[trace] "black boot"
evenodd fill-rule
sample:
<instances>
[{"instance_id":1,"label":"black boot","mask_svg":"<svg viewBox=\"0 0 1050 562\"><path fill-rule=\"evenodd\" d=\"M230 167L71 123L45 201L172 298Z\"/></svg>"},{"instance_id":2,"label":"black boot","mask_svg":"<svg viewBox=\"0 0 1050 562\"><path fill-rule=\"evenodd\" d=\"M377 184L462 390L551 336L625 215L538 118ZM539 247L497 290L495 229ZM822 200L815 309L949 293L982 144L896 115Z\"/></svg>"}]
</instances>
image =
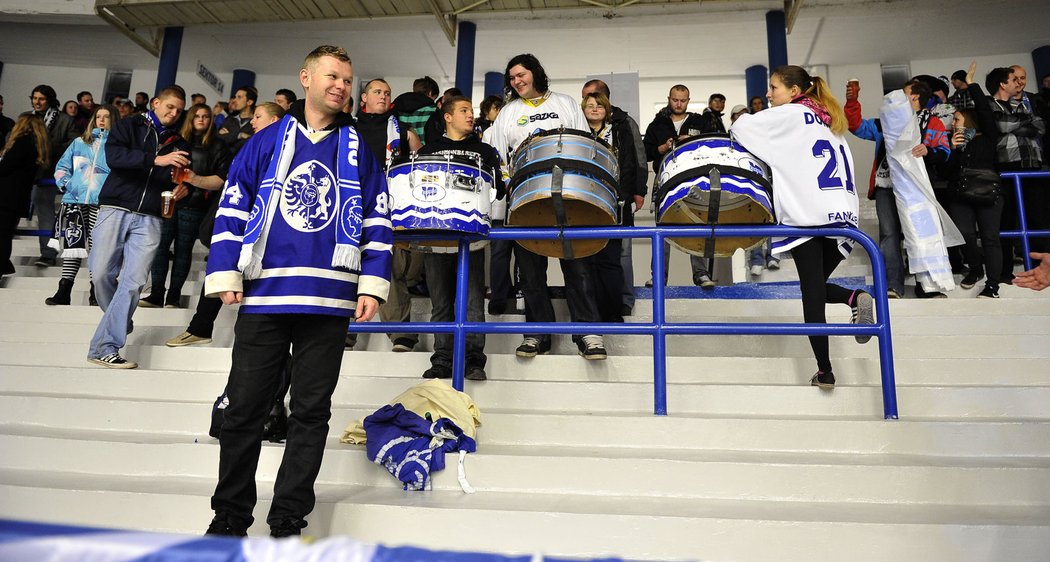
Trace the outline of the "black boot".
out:
<instances>
[{"instance_id":1,"label":"black boot","mask_svg":"<svg viewBox=\"0 0 1050 562\"><path fill-rule=\"evenodd\" d=\"M93 306L98 306L98 302L95 295L95 291L93 282L90 282L89 299L89 305L95 307Z\"/></svg>"},{"instance_id":2,"label":"black boot","mask_svg":"<svg viewBox=\"0 0 1050 562\"><path fill-rule=\"evenodd\" d=\"M59 286L54 296L45 299L45 303L48 305L70 305L71 301L70 295L74 282L72 279L61 278L59 282Z\"/></svg>"}]
</instances>

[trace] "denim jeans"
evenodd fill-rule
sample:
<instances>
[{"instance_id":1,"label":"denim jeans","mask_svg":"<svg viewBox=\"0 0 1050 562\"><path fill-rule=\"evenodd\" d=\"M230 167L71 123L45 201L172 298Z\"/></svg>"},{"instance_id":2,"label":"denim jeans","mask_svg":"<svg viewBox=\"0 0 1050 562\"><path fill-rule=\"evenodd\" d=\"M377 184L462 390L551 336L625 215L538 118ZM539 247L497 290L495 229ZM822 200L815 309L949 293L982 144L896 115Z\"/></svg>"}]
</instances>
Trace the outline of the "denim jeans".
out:
<instances>
[{"instance_id":1,"label":"denim jeans","mask_svg":"<svg viewBox=\"0 0 1050 562\"><path fill-rule=\"evenodd\" d=\"M749 252L749 265L752 266L758 265L759 266L765 267L770 260L774 259L772 255L769 243L769 239L764 239L761 245L758 246Z\"/></svg>"},{"instance_id":2,"label":"denim jeans","mask_svg":"<svg viewBox=\"0 0 1050 562\"><path fill-rule=\"evenodd\" d=\"M160 241L162 218L139 214L112 207L102 207L91 235L91 248L88 261L95 288L96 298L104 313L90 344L88 358L99 358L124 348L128 334L131 330L131 320L140 298L140 294L147 281L149 269Z\"/></svg>"},{"instance_id":3,"label":"denim jeans","mask_svg":"<svg viewBox=\"0 0 1050 562\"><path fill-rule=\"evenodd\" d=\"M707 260L701 257L690 255L690 266L694 283L700 275L709 275L707 264ZM669 273L671 250L671 244L665 241L663 245L664 271L663 281L666 286ZM654 272L652 278L655 284L656 276ZM651 259L650 268L652 272L653 262Z\"/></svg>"},{"instance_id":4,"label":"denim jeans","mask_svg":"<svg viewBox=\"0 0 1050 562\"><path fill-rule=\"evenodd\" d=\"M901 296L904 292L904 281L905 275L903 255L901 247L902 241L901 225L893 191L887 188L875 188L876 211L879 227L879 247L885 263L887 283L887 289L896 291Z\"/></svg>"},{"instance_id":5,"label":"denim jeans","mask_svg":"<svg viewBox=\"0 0 1050 562\"><path fill-rule=\"evenodd\" d=\"M457 265L458 253L428 253L423 255L424 267L432 305L432 322L452 322L455 318L455 296L457 284ZM484 250L477 250L470 253L467 289L467 322L484 322L484 283L485 261ZM431 357L431 365L452 369L454 339L452 334L434 334L434 352ZM466 347L466 368L486 366L486 357L484 353L485 334L467 334Z\"/></svg>"}]
</instances>

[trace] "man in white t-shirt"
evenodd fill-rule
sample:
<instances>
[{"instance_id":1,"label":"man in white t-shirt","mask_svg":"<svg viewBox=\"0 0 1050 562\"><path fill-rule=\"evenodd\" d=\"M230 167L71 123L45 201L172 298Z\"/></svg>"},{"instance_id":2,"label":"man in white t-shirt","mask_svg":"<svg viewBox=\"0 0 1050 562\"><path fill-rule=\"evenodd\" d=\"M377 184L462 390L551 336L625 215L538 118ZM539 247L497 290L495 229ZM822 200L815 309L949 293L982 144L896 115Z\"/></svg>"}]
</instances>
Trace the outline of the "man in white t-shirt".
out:
<instances>
[{"instance_id":1,"label":"man in white t-shirt","mask_svg":"<svg viewBox=\"0 0 1050 562\"><path fill-rule=\"evenodd\" d=\"M590 129L580 106L571 96L549 91L549 79L536 57L530 54L521 54L509 60L504 75L504 89L509 100L485 135L485 140L497 149L504 164L508 163L514 150L532 134L561 127L585 131ZM532 253L519 245L514 248L523 286L527 322L554 322L555 316L547 285L547 273L548 258ZM596 298L595 281L586 262L589 258L560 260L566 284L566 299L573 322L600 322ZM581 356L589 360L606 360L607 354L601 334L573 335ZM516 353L519 357L529 358L550 352L551 342L549 334L526 334Z\"/></svg>"}]
</instances>

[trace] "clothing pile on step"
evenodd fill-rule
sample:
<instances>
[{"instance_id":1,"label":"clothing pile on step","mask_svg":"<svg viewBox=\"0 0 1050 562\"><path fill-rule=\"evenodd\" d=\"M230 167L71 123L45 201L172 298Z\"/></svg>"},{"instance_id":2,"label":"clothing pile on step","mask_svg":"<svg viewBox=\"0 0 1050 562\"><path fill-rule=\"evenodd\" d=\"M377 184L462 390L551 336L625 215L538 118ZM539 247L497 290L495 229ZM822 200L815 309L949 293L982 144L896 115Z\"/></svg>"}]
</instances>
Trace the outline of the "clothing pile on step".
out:
<instances>
[{"instance_id":1,"label":"clothing pile on step","mask_svg":"<svg viewBox=\"0 0 1050 562\"><path fill-rule=\"evenodd\" d=\"M455 390L444 381L433 379L415 385L363 420L349 424L341 439L342 443L365 445L368 459L385 467L402 484L405 490L427 490L431 474L444 469L446 453L459 453L458 470L458 482L465 493L474 493L465 476L464 458L467 453L476 452L476 433L481 424L480 412L469 395Z\"/></svg>"}]
</instances>

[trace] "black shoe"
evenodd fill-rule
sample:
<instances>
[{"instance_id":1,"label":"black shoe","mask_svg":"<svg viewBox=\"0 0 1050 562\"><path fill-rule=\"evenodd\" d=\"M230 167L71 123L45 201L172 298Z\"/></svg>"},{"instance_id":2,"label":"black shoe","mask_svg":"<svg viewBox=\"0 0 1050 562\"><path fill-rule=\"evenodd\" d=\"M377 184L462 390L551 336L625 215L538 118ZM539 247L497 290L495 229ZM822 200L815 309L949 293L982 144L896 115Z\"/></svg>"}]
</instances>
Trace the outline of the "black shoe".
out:
<instances>
[{"instance_id":1,"label":"black shoe","mask_svg":"<svg viewBox=\"0 0 1050 562\"><path fill-rule=\"evenodd\" d=\"M530 337L525 337L520 345L516 349L516 356L526 358L531 358L537 355L544 355L549 353L550 349L550 341L543 345L538 338Z\"/></svg>"},{"instance_id":2,"label":"black shoe","mask_svg":"<svg viewBox=\"0 0 1050 562\"><path fill-rule=\"evenodd\" d=\"M204 535L243 537L247 536L247 525L233 517L219 512L213 519Z\"/></svg>"},{"instance_id":3,"label":"black shoe","mask_svg":"<svg viewBox=\"0 0 1050 562\"><path fill-rule=\"evenodd\" d=\"M579 338L576 342L581 356L588 360L603 360L607 359L607 352L601 335L586 335Z\"/></svg>"},{"instance_id":4,"label":"black shoe","mask_svg":"<svg viewBox=\"0 0 1050 562\"><path fill-rule=\"evenodd\" d=\"M1013 281L1015 277L1013 273L1007 273L1009 274L1004 274L1001 278L1001 283L1003 284L1012 285Z\"/></svg>"},{"instance_id":5,"label":"black shoe","mask_svg":"<svg viewBox=\"0 0 1050 562\"><path fill-rule=\"evenodd\" d=\"M960 287L965 290L972 289L980 279L984 277L983 271L976 269L971 269L965 276L960 283Z\"/></svg>"},{"instance_id":6,"label":"black shoe","mask_svg":"<svg viewBox=\"0 0 1050 562\"><path fill-rule=\"evenodd\" d=\"M54 266L57 264L57 259L52 257L47 257L42 255L33 263L38 267L44 268Z\"/></svg>"},{"instance_id":7,"label":"black shoe","mask_svg":"<svg viewBox=\"0 0 1050 562\"><path fill-rule=\"evenodd\" d=\"M855 295L852 309L851 320L851 324L868 325L874 324L873 298L867 293L863 291L858 291ZM856 335L855 340L860 344L866 343L871 339L871 335Z\"/></svg>"},{"instance_id":8,"label":"black shoe","mask_svg":"<svg viewBox=\"0 0 1050 562\"><path fill-rule=\"evenodd\" d=\"M996 299L1000 298L997 288L987 286L978 294L978 298L989 298Z\"/></svg>"},{"instance_id":9,"label":"black shoe","mask_svg":"<svg viewBox=\"0 0 1050 562\"><path fill-rule=\"evenodd\" d=\"M483 368L475 366L473 367L468 367L464 377L466 380L477 381L483 381L487 380L486 374Z\"/></svg>"},{"instance_id":10,"label":"black shoe","mask_svg":"<svg viewBox=\"0 0 1050 562\"><path fill-rule=\"evenodd\" d=\"M71 305L71 291L74 283L73 279L66 279L64 278L59 280L59 286L54 296L45 299L45 304L52 306L59 305Z\"/></svg>"},{"instance_id":11,"label":"black shoe","mask_svg":"<svg viewBox=\"0 0 1050 562\"><path fill-rule=\"evenodd\" d=\"M262 438L272 443L283 443L287 437L287 416L283 404L275 405L264 425Z\"/></svg>"},{"instance_id":12,"label":"black shoe","mask_svg":"<svg viewBox=\"0 0 1050 562\"><path fill-rule=\"evenodd\" d=\"M291 517L280 520L277 524L270 525L270 536L274 538L282 538L300 536L303 528L307 527L307 522L298 518Z\"/></svg>"},{"instance_id":13,"label":"black shoe","mask_svg":"<svg viewBox=\"0 0 1050 562\"><path fill-rule=\"evenodd\" d=\"M452 379L452 370L446 367L438 365L434 365L426 370L422 375L422 378L429 379Z\"/></svg>"},{"instance_id":14,"label":"black shoe","mask_svg":"<svg viewBox=\"0 0 1050 562\"><path fill-rule=\"evenodd\" d=\"M89 305L93 307L98 306L98 302L95 294L95 290L93 282L91 282L89 292Z\"/></svg>"},{"instance_id":15,"label":"black shoe","mask_svg":"<svg viewBox=\"0 0 1050 562\"><path fill-rule=\"evenodd\" d=\"M818 371L811 379L811 386L816 386L822 389L834 389L835 385L835 375L830 371L826 372Z\"/></svg>"},{"instance_id":16,"label":"black shoe","mask_svg":"<svg viewBox=\"0 0 1050 562\"><path fill-rule=\"evenodd\" d=\"M922 288L921 284L915 284L915 293L916 297L921 299L940 298L947 298L947 295L941 292L927 292Z\"/></svg>"},{"instance_id":17,"label":"black shoe","mask_svg":"<svg viewBox=\"0 0 1050 562\"><path fill-rule=\"evenodd\" d=\"M396 338L393 343L392 351L397 352L409 352L413 350L416 344L416 342L408 338Z\"/></svg>"}]
</instances>

